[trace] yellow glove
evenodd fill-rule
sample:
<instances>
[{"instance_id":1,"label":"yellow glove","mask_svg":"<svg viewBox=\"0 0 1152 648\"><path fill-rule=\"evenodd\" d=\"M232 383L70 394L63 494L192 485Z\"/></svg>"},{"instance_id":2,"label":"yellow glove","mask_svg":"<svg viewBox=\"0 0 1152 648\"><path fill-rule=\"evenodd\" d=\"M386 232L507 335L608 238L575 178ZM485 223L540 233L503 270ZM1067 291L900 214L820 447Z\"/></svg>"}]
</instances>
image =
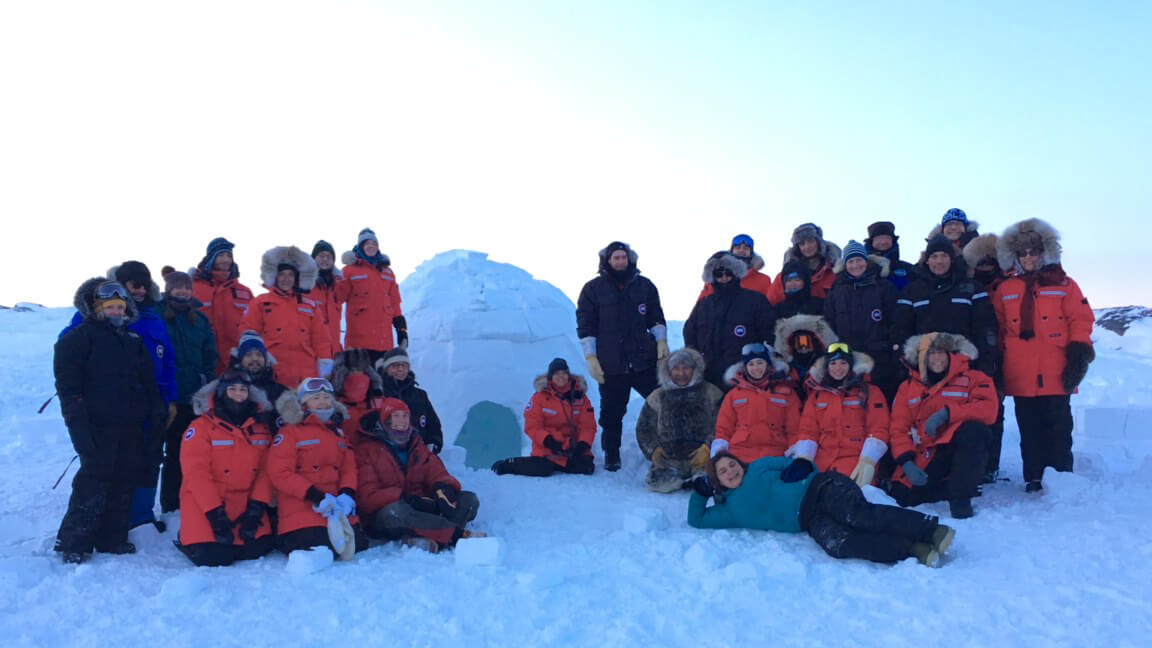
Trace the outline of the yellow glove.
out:
<instances>
[{"instance_id":1,"label":"yellow glove","mask_svg":"<svg viewBox=\"0 0 1152 648\"><path fill-rule=\"evenodd\" d=\"M692 453L690 460L691 466L693 471L705 471L708 462L710 458L710 446L707 444L702 444L697 450Z\"/></svg>"},{"instance_id":2,"label":"yellow glove","mask_svg":"<svg viewBox=\"0 0 1152 648\"><path fill-rule=\"evenodd\" d=\"M651 457L651 462L654 467L662 467L665 462L665 456L662 447L657 446L653 451Z\"/></svg>"},{"instance_id":3,"label":"yellow glove","mask_svg":"<svg viewBox=\"0 0 1152 648\"><path fill-rule=\"evenodd\" d=\"M165 428L171 427L172 424L177 414L177 407L175 403L169 403L168 408L168 416Z\"/></svg>"},{"instance_id":4,"label":"yellow glove","mask_svg":"<svg viewBox=\"0 0 1152 648\"><path fill-rule=\"evenodd\" d=\"M858 486L862 487L872 483L875 473L876 466L874 461L866 457L860 457L858 463L851 473L850 478L854 480Z\"/></svg>"},{"instance_id":5,"label":"yellow glove","mask_svg":"<svg viewBox=\"0 0 1152 648\"><path fill-rule=\"evenodd\" d=\"M589 373L594 380L599 384L603 384L605 381L604 373L596 355L587 355L585 357Z\"/></svg>"},{"instance_id":6,"label":"yellow glove","mask_svg":"<svg viewBox=\"0 0 1152 648\"><path fill-rule=\"evenodd\" d=\"M657 353L657 361L662 360L666 358L669 354L669 349L667 341L663 339L656 341Z\"/></svg>"}]
</instances>

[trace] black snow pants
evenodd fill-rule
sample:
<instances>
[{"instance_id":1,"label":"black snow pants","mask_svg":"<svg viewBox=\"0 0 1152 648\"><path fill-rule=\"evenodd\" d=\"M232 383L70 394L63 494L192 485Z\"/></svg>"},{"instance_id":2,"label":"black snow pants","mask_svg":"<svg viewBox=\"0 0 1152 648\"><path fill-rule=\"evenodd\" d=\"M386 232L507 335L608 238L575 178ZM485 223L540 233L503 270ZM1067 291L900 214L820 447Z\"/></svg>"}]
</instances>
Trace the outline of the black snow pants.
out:
<instances>
[{"instance_id":1,"label":"black snow pants","mask_svg":"<svg viewBox=\"0 0 1152 648\"><path fill-rule=\"evenodd\" d=\"M368 532L371 537L389 540L395 540L410 535L420 535L419 530L463 529L466 524L475 518L479 507L478 495L470 491L461 491L457 500L457 507L448 516L417 510L402 499L379 510L367 520Z\"/></svg>"},{"instance_id":2,"label":"black snow pants","mask_svg":"<svg viewBox=\"0 0 1152 648\"><path fill-rule=\"evenodd\" d=\"M585 455L568 459L565 466L561 466L544 457L531 456L527 457L516 457L499 461L492 466L492 470L499 475L509 474L539 477L548 477L557 472L590 475L595 472L594 459L592 455Z\"/></svg>"},{"instance_id":3,"label":"black snow pants","mask_svg":"<svg viewBox=\"0 0 1152 648\"><path fill-rule=\"evenodd\" d=\"M142 432L136 428L98 430L94 435L97 450L90 456L80 456L80 467L72 482L72 489L67 511L60 525L55 546L55 551L88 553L113 549L127 542L134 485L144 453Z\"/></svg>"},{"instance_id":4,"label":"black snow pants","mask_svg":"<svg viewBox=\"0 0 1152 648\"><path fill-rule=\"evenodd\" d=\"M987 465L989 427L976 421L967 421L957 429L949 443L936 447L936 454L925 468L928 478L927 485L910 487L898 482L892 482L889 491L901 506L915 506L923 503L947 500L964 500L977 496Z\"/></svg>"},{"instance_id":5,"label":"black snow pants","mask_svg":"<svg viewBox=\"0 0 1152 648\"><path fill-rule=\"evenodd\" d=\"M191 405L178 403L176 415L171 425L167 429L165 434L164 445L163 465L161 475L160 497L161 511L166 513L175 511L179 509L179 492L182 481L182 474L179 456L183 435L196 416Z\"/></svg>"},{"instance_id":6,"label":"black snow pants","mask_svg":"<svg viewBox=\"0 0 1152 648\"><path fill-rule=\"evenodd\" d=\"M1060 472L1073 472L1072 438L1073 418L1070 406L1070 396L1066 395L1031 397L1014 397L1016 419L1020 430L1020 443L1023 466L1023 477L1025 481L1038 481L1042 479L1045 467L1051 467Z\"/></svg>"},{"instance_id":7,"label":"black snow pants","mask_svg":"<svg viewBox=\"0 0 1152 648\"><path fill-rule=\"evenodd\" d=\"M260 558L268 553L273 549L276 539L270 534L243 545L229 545L212 542L198 543L187 545L177 544L177 548L189 558L195 565L208 567L227 566L231 565L235 562Z\"/></svg>"},{"instance_id":8,"label":"black snow pants","mask_svg":"<svg viewBox=\"0 0 1152 648\"><path fill-rule=\"evenodd\" d=\"M658 385L655 366L645 370L620 374L605 375L605 383L599 386L601 405L599 420L601 431L601 446L607 460L619 458L622 434L622 420L626 413L631 390L635 389L645 399Z\"/></svg>"}]
</instances>

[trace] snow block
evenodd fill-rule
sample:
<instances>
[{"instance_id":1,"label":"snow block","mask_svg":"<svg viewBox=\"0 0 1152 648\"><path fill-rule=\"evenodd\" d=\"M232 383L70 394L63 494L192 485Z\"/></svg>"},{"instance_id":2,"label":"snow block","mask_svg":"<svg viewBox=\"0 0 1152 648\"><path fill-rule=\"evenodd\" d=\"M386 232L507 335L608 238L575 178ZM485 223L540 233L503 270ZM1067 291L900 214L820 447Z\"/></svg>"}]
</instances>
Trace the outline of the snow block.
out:
<instances>
[{"instance_id":1,"label":"snow block","mask_svg":"<svg viewBox=\"0 0 1152 648\"><path fill-rule=\"evenodd\" d=\"M502 562L504 550L504 544L501 539L493 537L485 537L483 538L463 538L458 541L454 550L455 562L457 566L486 566L497 565Z\"/></svg>"},{"instance_id":2,"label":"snow block","mask_svg":"<svg viewBox=\"0 0 1152 648\"><path fill-rule=\"evenodd\" d=\"M334 557L331 551L326 547L315 547L311 548L292 551L289 555L286 567L286 571L291 574L304 575L311 574L322 570L332 565L334 561Z\"/></svg>"},{"instance_id":3,"label":"snow block","mask_svg":"<svg viewBox=\"0 0 1152 648\"><path fill-rule=\"evenodd\" d=\"M625 514L623 520L624 529L630 533L637 534L663 530L669 528L669 522L664 512L660 509L645 507L637 507Z\"/></svg>"},{"instance_id":4,"label":"snow block","mask_svg":"<svg viewBox=\"0 0 1152 648\"><path fill-rule=\"evenodd\" d=\"M191 600L195 600L198 595L209 587L210 583L203 569L196 569L167 579L162 583L157 598L162 602L179 605Z\"/></svg>"}]
</instances>

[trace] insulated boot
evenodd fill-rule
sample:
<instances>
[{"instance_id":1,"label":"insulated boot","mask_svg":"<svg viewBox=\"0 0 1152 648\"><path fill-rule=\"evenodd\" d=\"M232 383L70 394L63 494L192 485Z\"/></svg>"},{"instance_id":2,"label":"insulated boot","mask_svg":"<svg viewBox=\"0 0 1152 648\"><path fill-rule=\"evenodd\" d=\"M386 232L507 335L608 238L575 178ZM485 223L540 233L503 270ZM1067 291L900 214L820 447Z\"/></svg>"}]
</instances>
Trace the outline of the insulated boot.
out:
<instances>
[{"instance_id":1,"label":"insulated boot","mask_svg":"<svg viewBox=\"0 0 1152 648\"><path fill-rule=\"evenodd\" d=\"M659 466L653 463L645 479L645 485L648 490L661 493L669 493L678 491L683 487L684 481L683 473L679 469L668 466Z\"/></svg>"},{"instance_id":2,"label":"insulated boot","mask_svg":"<svg viewBox=\"0 0 1152 648\"><path fill-rule=\"evenodd\" d=\"M974 511L969 498L949 500L951 515L954 519L966 519L974 516Z\"/></svg>"},{"instance_id":3,"label":"insulated boot","mask_svg":"<svg viewBox=\"0 0 1152 648\"><path fill-rule=\"evenodd\" d=\"M439 544L435 541L430 539L416 536L410 536L402 539L401 542L404 546L420 549L433 554L438 553L440 548Z\"/></svg>"},{"instance_id":4,"label":"insulated boot","mask_svg":"<svg viewBox=\"0 0 1152 648\"><path fill-rule=\"evenodd\" d=\"M620 470L621 464L619 449L607 450L605 452L604 466L606 471L614 472Z\"/></svg>"},{"instance_id":5,"label":"insulated boot","mask_svg":"<svg viewBox=\"0 0 1152 648\"><path fill-rule=\"evenodd\" d=\"M460 538L464 539L471 538L481 538L488 537L487 532L481 530L477 530L463 529L460 534Z\"/></svg>"},{"instance_id":6,"label":"insulated boot","mask_svg":"<svg viewBox=\"0 0 1152 648\"><path fill-rule=\"evenodd\" d=\"M942 556L946 554L955 537L955 531L952 527L942 524L938 524L931 537L931 543L937 552Z\"/></svg>"},{"instance_id":7,"label":"insulated boot","mask_svg":"<svg viewBox=\"0 0 1152 648\"><path fill-rule=\"evenodd\" d=\"M62 552L61 557L64 564L74 564L78 565L87 561L90 556L90 554L82 552Z\"/></svg>"},{"instance_id":8,"label":"insulated boot","mask_svg":"<svg viewBox=\"0 0 1152 648\"><path fill-rule=\"evenodd\" d=\"M924 543L914 543L911 548L911 555L917 558L919 563L928 567L934 568L939 566L940 555L932 545Z\"/></svg>"},{"instance_id":9,"label":"insulated boot","mask_svg":"<svg viewBox=\"0 0 1152 648\"><path fill-rule=\"evenodd\" d=\"M1037 480L1028 481L1025 488L1025 493L1039 493L1043 491L1043 485L1041 481Z\"/></svg>"}]
</instances>

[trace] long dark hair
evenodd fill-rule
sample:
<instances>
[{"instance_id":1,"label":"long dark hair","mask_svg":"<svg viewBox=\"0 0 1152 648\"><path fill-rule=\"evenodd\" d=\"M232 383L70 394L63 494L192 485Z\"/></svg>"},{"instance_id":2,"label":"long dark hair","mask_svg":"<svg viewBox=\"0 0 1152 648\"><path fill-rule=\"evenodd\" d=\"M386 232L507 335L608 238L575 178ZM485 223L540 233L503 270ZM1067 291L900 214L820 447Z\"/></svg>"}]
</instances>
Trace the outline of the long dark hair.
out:
<instances>
[{"instance_id":1,"label":"long dark hair","mask_svg":"<svg viewBox=\"0 0 1152 648\"><path fill-rule=\"evenodd\" d=\"M729 489L722 485L719 480L716 470L716 463L723 458L730 458L740 465L745 472L747 471L747 464L731 453L726 450L722 450L709 460L706 466L706 472L708 480L715 492L714 497L718 503L722 503L724 499L724 495Z\"/></svg>"}]
</instances>

